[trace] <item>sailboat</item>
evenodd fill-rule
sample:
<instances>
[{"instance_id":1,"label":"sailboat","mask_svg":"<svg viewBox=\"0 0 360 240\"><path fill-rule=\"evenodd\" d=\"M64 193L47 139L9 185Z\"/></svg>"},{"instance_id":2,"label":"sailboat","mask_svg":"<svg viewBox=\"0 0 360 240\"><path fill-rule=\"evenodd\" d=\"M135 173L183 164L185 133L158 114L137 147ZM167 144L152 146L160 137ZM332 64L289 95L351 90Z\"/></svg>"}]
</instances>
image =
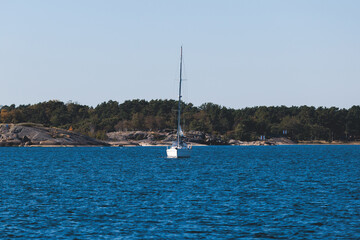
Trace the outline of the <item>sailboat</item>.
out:
<instances>
[{"instance_id":1,"label":"sailboat","mask_svg":"<svg viewBox=\"0 0 360 240\"><path fill-rule=\"evenodd\" d=\"M173 142L171 147L166 150L168 159L169 158L186 158L190 157L191 149L191 147L187 145L183 138L185 138L180 125L181 111L181 97L182 73L182 48L181 46L180 65L180 70L179 91L178 109L177 128L177 137L176 141Z\"/></svg>"}]
</instances>

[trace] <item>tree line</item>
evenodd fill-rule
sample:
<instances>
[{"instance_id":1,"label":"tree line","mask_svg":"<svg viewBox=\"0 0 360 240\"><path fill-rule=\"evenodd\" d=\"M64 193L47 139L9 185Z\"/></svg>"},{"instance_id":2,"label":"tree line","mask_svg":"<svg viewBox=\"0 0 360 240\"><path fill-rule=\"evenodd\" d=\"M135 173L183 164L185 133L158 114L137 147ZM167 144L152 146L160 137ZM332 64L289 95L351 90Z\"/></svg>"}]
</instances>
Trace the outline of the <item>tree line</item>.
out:
<instances>
[{"instance_id":1,"label":"tree line","mask_svg":"<svg viewBox=\"0 0 360 240\"><path fill-rule=\"evenodd\" d=\"M285 136L293 140L324 140L329 141L336 140L349 141L360 140L360 106L354 106L348 109L305 106L250 107L241 109L228 108L212 103L205 103L198 107L190 103L182 103L182 124L185 131L193 130L218 135L228 139L251 140L257 140L260 136L273 137ZM172 130L176 128L177 110L177 100L153 100L149 101L136 99L123 102L112 101L104 102L94 107L71 102L66 103L55 100L29 105L13 105L1 107L0 122L5 123L37 123L45 126L56 127L73 130L86 135L100 139L106 139L106 132L133 130L146 130L157 131Z\"/></svg>"}]
</instances>

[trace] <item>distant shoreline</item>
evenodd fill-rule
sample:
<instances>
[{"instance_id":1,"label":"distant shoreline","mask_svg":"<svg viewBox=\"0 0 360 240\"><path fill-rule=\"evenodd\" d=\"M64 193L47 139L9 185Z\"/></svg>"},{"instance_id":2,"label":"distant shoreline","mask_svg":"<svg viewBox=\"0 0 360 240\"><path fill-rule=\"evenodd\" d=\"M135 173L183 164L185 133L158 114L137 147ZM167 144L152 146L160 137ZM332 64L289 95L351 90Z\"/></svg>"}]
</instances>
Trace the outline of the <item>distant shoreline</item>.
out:
<instances>
[{"instance_id":1,"label":"distant shoreline","mask_svg":"<svg viewBox=\"0 0 360 240\"><path fill-rule=\"evenodd\" d=\"M171 145L172 144L135 144L131 143L129 144L118 145L114 144L114 145L111 144L107 146L101 145L40 145L18 146L1 146L4 147L24 147L45 148L58 148L65 147L69 148L86 147L167 147ZM196 144L189 143L190 146L197 147L218 146L242 146L246 147L255 146L356 146L360 145L360 142L352 142L350 143L298 143L292 144L270 145L256 145L252 144L232 145L229 144L225 145L214 145Z\"/></svg>"},{"instance_id":2,"label":"distant shoreline","mask_svg":"<svg viewBox=\"0 0 360 240\"><path fill-rule=\"evenodd\" d=\"M56 128L45 127L33 124L0 124L0 147L60 147L102 147L106 146L119 147L150 146L161 146L163 147L170 146L176 138L176 131L165 132L157 131L125 131L111 132L107 134L108 140L98 140L72 131ZM287 138L282 137L278 138L270 138L266 140L258 141L242 141L234 139L226 139L222 136L217 135L213 135L198 131L188 131L185 140L190 146L259 146L294 145L360 145L360 141L354 141L348 142L338 141L328 142L323 140L303 141L295 142Z\"/></svg>"},{"instance_id":3,"label":"distant shoreline","mask_svg":"<svg viewBox=\"0 0 360 240\"><path fill-rule=\"evenodd\" d=\"M261 143L260 141L251 141L246 143L238 144L230 144L212 145L202 144L189 142L188 145L196 147L203 146L283 146L310 145L318 145L318 146L322 145L326 146L327 145L360 145L360 141L343 143L336 142L330 143L308 142L292 143L272 144L268 144L265 142ZM112 147L152 147L156 146L161 147L166 147L171 145L171 143L155 142L151 143L145 142L138 141L140 142L128 142L120 141L122 142L107 141L108 144Z\"/></svg>"},{"instance_id":4,"label":"distant shoreline","mask_svg":"<svg viewBox=\"0 0 360 240\"><path fill-rule=\"evenodd\" d=\"M138 144L131 143L127 144L123 144L117 145L118 144L102 145L43 145L13 146L0 146L0 148L7 147L13 147L46 148L62 148L67 147L65 148L92 147L167 147L171 145L172 144ZM221 146L242 146L246 147L257 146L359 146L360 142L352 142L350 143L300 143L290 144L268 145L257 145L250 143L251 144L234 145L228 144L218 145L214 145L196 144L189 143L189 145L194 147Z\"/></svg>"}]
</instances>

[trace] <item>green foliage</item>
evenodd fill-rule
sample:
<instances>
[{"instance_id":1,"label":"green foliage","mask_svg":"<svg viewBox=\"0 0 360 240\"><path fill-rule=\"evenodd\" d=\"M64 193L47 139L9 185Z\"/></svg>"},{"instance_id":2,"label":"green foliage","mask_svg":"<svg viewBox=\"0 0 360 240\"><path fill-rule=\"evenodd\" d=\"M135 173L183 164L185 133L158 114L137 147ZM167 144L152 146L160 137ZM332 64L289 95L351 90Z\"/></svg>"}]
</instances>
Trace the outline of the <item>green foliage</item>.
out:
<instances>
[{"instance_id":1,"label":"green foliage","mask_svg":"<svg viewBox=\"0 0 360 240\"><path fill-rule=\"evenodd\" d=\"M354 106L349 109L330 108L301 106L300 107L292 106L267 107L263 106L235 110L212 103L206 103L198 107L188 104L182 103L182 124L185 131L192 130L221 135L226 138L233 138L241 140L256 140L261 135L272 137L284 136L294 140L360 140L360 106ZM64 103L60 101L53 100L32 105L6 106L1 107L0 123L17 123L40 124L46 126L60 127L67 129L71 128L80 133L100 139L106 139L106 132L122 130L144 130L153 131L169 129L175 129L177 122L177 100L153 100L149 101L137 99L120 103L113 101L103 102L95 107L91 107L72 102ZM287 134L283 134L285 129Z\"/></svg>"}]
</instances>

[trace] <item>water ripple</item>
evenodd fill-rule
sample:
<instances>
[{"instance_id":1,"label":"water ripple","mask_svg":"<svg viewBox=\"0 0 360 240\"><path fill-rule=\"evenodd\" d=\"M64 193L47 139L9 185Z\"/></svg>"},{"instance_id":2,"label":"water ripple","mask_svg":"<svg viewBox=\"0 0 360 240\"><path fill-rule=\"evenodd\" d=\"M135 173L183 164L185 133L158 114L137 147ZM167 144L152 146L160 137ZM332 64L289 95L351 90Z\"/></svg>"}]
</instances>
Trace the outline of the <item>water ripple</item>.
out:
<instances>
[{"instance_id":1,"label":"water ripple","mask_svg":"<svg viewBox=\"0 0 360 240\"><path fill-rule=\"evenodd\" d=\"M201 239L360 239L360 146L300 146L234 147L193 147L193 158L182 160L164 159L165 148L159 147L109 148L0 148L0 239L27 239L31 238L42 239Z\"/></svg>"}]
</instances>

